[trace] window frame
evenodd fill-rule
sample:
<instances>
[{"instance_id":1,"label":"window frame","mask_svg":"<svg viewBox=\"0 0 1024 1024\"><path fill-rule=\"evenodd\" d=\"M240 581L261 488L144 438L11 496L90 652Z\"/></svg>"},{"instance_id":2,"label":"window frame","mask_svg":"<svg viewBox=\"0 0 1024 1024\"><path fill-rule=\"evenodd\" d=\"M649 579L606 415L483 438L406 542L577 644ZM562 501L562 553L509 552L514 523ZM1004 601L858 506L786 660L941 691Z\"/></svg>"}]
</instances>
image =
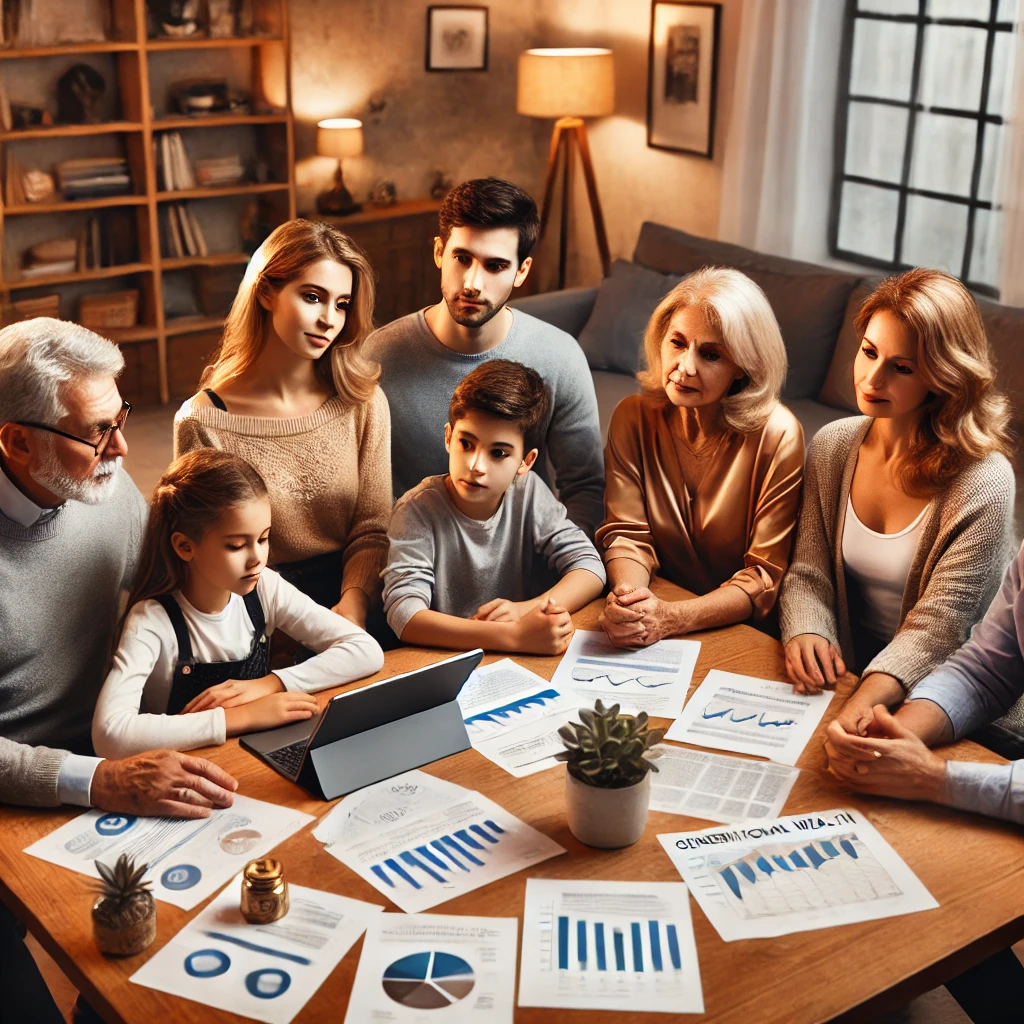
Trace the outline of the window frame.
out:
<instances>
[{"instance_id":1,"label":"window frame","mask_svg":"<svg viewBox=\"0 0 1024 1024\"><path fill-rule=\"evenodd\" d=\"M914 195L967 206L967 226L963 255L958 276L975 292L997 298L1000 292L994 286L970 280L977 210L999 210L1000 204L978 198L982 169L986 126L1002 126L1005 122L1003 116L986 113L991 87L993 55L997 33L1014 30L1014 22L998 21L999 0L990 0L989 19L934 17L927 13L928 0L918 0L917 14L895 13L858 10L858 0L846 0L836 105L833 178L830 203L828 233L829 252L833 257L892 273L909 269L912 265L902 260L908 197ZM926 28L929 24L985 30L987 35L978 111L924 105L919 100ZM909 183L912 164L917 116L923 112L956 117L978 122L969 196L912 187ZM858 19L916 25L910 96L906 101L850 93L855 26ZM899 183L844 172L849 111L852 102L877 104L907 111L907 125L900 179ZM847 182L882 188L899 193L892 261L842 248L838 243L843 184Z\"/></svg>"}]
</instances>

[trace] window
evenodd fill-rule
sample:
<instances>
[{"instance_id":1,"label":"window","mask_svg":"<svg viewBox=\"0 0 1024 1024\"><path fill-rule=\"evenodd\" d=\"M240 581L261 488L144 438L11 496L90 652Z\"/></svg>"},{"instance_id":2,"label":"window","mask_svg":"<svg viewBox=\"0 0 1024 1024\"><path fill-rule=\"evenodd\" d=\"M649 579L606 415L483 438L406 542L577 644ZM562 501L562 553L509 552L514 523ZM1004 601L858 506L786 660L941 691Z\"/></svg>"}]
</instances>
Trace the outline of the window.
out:
<instances>
[{"instance_id":1,"label":"window","mask_svg":"<svg viewBox=\"0 0 1024 1024\"><path fill-rule=\"evenodd\" d=\"M892 272L919 265L941 268L961 278L975 291L997 296L1001 234L996 178L1003 146L1004 123L1012 88L1016 0L848 0L840 73L837 118L837 148L830 223L830 248L834 256Z\"/></svg>"}]
</instances>

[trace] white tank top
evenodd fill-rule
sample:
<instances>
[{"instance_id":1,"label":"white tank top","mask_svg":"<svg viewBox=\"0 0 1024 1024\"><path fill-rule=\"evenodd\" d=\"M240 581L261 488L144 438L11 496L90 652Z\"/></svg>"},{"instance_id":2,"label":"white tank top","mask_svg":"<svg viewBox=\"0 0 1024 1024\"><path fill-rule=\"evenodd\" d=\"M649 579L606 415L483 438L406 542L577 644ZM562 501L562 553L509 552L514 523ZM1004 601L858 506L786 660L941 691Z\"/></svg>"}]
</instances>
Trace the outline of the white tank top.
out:
<instances>
[{"instance_id":1,"label":"white tank top","mask_svg":"<svg viewBox=\"0 0 1024 1024\"><path fill-rule=\"evenodd\" d=\"M922 523L928 506L904 530L891 534L878 533L863 525L855 513L852 500L848 498L842 541L842 554L845 571L858 585L862 601L863 615L859 624L861 628L888 643L896 633L907 578L914 556Z\"/></svg>"}]
</instances>

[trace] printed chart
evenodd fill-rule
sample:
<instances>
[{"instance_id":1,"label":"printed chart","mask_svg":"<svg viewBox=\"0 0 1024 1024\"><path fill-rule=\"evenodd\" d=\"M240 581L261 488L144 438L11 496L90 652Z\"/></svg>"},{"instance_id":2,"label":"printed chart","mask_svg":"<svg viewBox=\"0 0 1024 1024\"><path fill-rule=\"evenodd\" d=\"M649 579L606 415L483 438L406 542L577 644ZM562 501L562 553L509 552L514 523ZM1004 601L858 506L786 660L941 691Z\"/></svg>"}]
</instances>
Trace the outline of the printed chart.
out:
<instances>
[{"instance_id":1,"label":"printed chart","mask_svg":"<svg viewBox=\"0 0 1024 1024\"><path fill-rule=\"evenodd\" d=\"M312 835L326 845L327 850L408 913L418 913L566 851L560 845L516 818L480 794L414 770L345 797L317 826Z\"/></svg>"},{"instance_id":2,"label":"printed chart","mask_svg":"<svg viewBox=\"0 0 1024 1024\"><path fill-rule=\"evenodd\" d=\"M721 822L736 822L754 818L772 818L779 814L799 774L797 769L766 762L659 744L658 772L651 775L651 809Z\"/></svg>"},{"instance_id":3,"label":"printed chart","mask_svg":"<svg viewBox=\"0 0 1024 1024\"><path fill-rule=\"evenodd\" d=\"M577 630L553 675L552 684L565 690L573 690L589 704L600 698L606 703L619 702L629 709L674 719L681 711L700 649L700 642L690 640L663 640L639 651L624 651L612 646L601 631Z\"/></svg>"},{"instance_id":4,"label":"printed chart","mask_svg":"<svg viewBox=\"0 0 1024 1024\"><path fill-rule=\"evenodd\" d=\"M251 859L263 855L313 819L312 815L235 794L232 807L216 811L207 819L187 820L90 811L77 817L27 848L25 853L98 879L95 859L113 868L121 852L150 866L145 878L151 882L154 897L189 911L222 886Z\"/></svg>"},{"instance_id":5,"label":"printed chart","mask_svg":"<svg viewBox=\"0 0 1024 1024\"><path fill-rule=\"evenodd\" d=\"M780 935L932 909L939 906L912 871L863 815L854 810L832 810L691 832L657 836L715 929L725 941Z\"/></svg>"},{"instance_id":6,"label":"printed chart","mask_svg":"<svg viewBox=\"0 0 1024 1024\"><path fill-rule=\"evenodd\" d=\"M132 976L132 982L270 1024L287 1024L299 1012L383 907L290 884L290 912L278 921L260 926L247 923L239 911L240 874L199 914Z\"/></svg>"},{"instance_id":7,"label":"printed chart","mask_svg":"<svg viewBox=\"0 0 1024 1024\"><path fill-rule=\"evenodd\" d=\"M566 693L507 658L473 672L458 697L470 741L475 749L515 777L523 777L556 765L553 755L564 748L556 730L572 718L581 702L576 693Z\"/></svg>"},{"instance_id":8,"label":"printed chart","mask_svg":"<svg viewBox=\"0 0 1024 1024\"><path fill-rule=\"evenodd\" d=\"M833 695L830 691L815 695L797 695L790 684L712 670L689 699L682 713L666 734L667 739L703 746L763 756L781 764L794 765L820 721Z\"/></svg>"},{"instance_id":9,"label":"printed chart","mask_svg":"<svg viewBox=\"0 0 1024 1024\"><path fill-rule=\"evenodd\" d=\"M434 1022L512 1024L518 920L459 916L382 914L368 926L344 1024L365 1024L370 1021L416 1024Z\"/></svg>"},{"instance_id":10,"label":"printed chart","mask_svg":"<svg viewBox=\"0 0 1024 1024\"><path fill-rule=\"evenodd\" d=\"M527 884L519 1005L586 1009L637 1010L660 1012L703 1012L702 993L686 887L677 883L643 883L528 879Z\"/></svg>"},{"instance_id":11,"label":"printed chart","mask_svg":"<svg viewBox=\"0 0 1024 1024\"><path fill-rule=\"evenodd\" d=\"M856 834L852 832L796 845L772 845L756 848L743 858L716 865L713 857L708 861L711 872L735 912L746 919L770 916L780 913L798 913L810 910L896 897L902 894L898 885Z\"/></svg>"},{"instance_id":12,"label":"printed chart","mask_svg":"<svg viewBox=\"0 0 1024 1024\"><path fill-rule=\"evenodd\" d=\"M415 1009L436 1009L446 1007L467 997L476 985L472 966L462 958L442 951L431 950L402 957L388 966L383 973L381 983L386 994L395 1002Z\"/></svg>"}]
</instances>

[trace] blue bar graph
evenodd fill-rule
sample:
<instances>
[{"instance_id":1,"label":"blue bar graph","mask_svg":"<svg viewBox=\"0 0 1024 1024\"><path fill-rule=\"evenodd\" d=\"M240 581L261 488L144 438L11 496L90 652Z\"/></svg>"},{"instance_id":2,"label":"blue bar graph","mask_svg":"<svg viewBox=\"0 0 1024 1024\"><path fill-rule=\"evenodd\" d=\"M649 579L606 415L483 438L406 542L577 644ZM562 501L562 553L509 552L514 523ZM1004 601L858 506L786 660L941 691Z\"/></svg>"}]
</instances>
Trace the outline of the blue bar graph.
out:
<instances>
[{"instance_id":1,"label":"blue bar graph","mask_svg":"<svg viewBox=\"0 0 1024 1024\"><path fill-rule=\"evenodd\" d=\"M624 937L621 929L617 927L613 929L613 940L615 956L616 971L625 971Z\"/></svg>"},{"instance_id":2,"label":"blue bar graph","mask_svg":"<svg viewBox=\"0 0 1024 1024\"><path fill-rule=\"evenodd\" d=\"M561 915L558 919L558 962L560 970L568 970L569 966L569 954L568 950L569 936L569 918Z\"/></svg>"},{"instance_id":3,"label":"blue bar graph","mask_svg":"<svg viewBox=\"0 0 1024 1024\"><path fill-rule=\"evenodd\" d=\"M663 970L663 964L661 950L659 922L655 920L648 921L652 963L654 971L658 972Z\"/></svg>"},{"instance_id":4,"label":"blue bar graph","mask_svg":"<svg viewBox=\"0 0 1024 1024\"><path fill-rule=\"evenodd\" d=\"M585 921L577 921L577 959L580 965L580 970L585 970L587 965L587 926Z\"/></svg>"},{"instance_id":5,"label":"blue bar graph","mask_svg":"<svg viewBox=\"0 0 1024 1024\"><path fill-rule=\"evenodd\" d=\"M595 946L597 965L598 971L607 971L607 964L604 937L604 924L599 922L595 924Z\"/></svg>"},{"instance_id":6,"label":"blue bar graph","mask_svg":"<svg viewBox=\"0 0 1024 1024\"><path fill-rule=\"evenodd\" d=\"M370 866L371 873L391 890L404 885L416 890L428 889L436 884L449 885L459 872L470 873L487 865L489 856L505 835L505 830L490 819L460 828L390 857Z\"/></svg>"}]
</instances>

